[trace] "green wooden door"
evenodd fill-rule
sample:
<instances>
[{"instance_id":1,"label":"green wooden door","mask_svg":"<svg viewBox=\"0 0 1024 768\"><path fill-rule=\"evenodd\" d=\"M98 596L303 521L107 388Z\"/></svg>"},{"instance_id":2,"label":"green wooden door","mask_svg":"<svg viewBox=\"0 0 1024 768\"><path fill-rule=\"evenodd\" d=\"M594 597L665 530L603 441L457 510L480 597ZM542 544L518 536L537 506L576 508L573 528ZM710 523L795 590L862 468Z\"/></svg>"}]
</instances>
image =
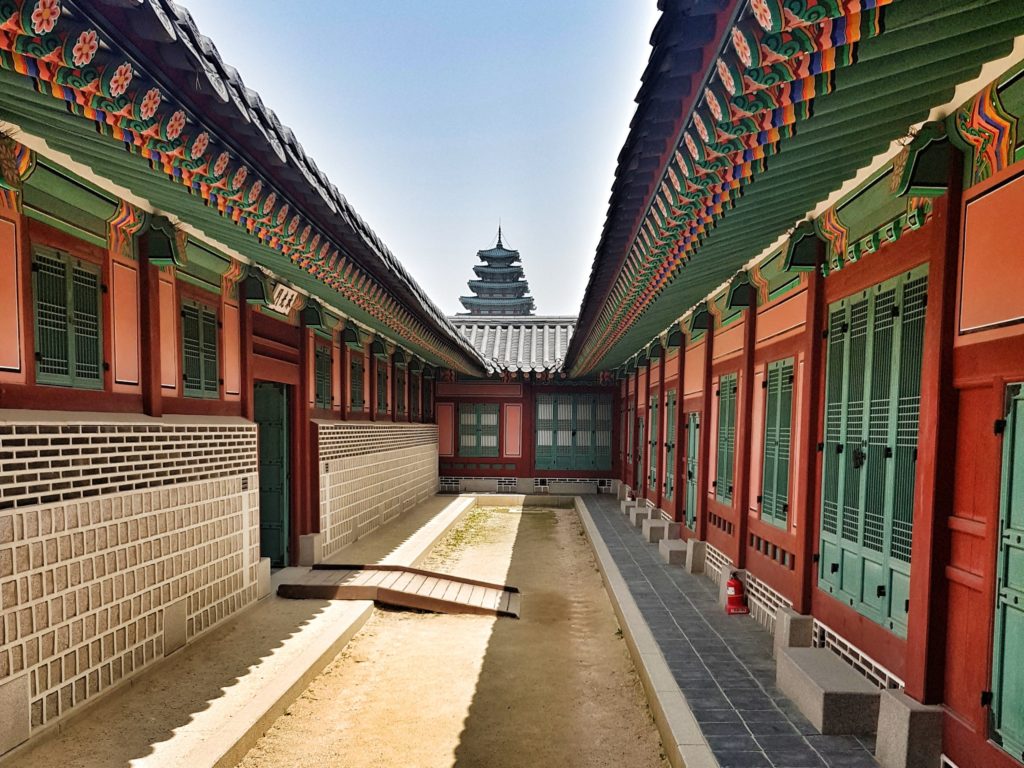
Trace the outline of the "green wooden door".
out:
<instances>
[{"instance_id":1,"label":"green wooden door","mask_svg":"<svg viewBox=\"0 0 1024 768\"><path fill-rule=\"evenodd\" d=\"M1017 760L1024 759L1024 665L1020 662L1024 653L1024 385L1017 384L1009 388L1007 424L1004 433L1002 478L1000 500L1000 521L997 572L996 614L992 680L993 699L992 720L996 738Z\"/></svg>"},{"instance_id":2,"label":"green wooden door","mask_svg":"<svg viewBox=\"0 0 1024 768\"><path fill-rule=\"evenodd\" d=\"M648 471L647 488L651 491L655 491L657 487L659 444L659 429L660 425L659 410L659 392L652 392L649 404L649 430L648 453Z\"/></svg>"},{"instance_id":3,"label":"green wooden door","mask_svg":"<svg viewBox=\"0 0 1024 768\"><path fill-rule=\"evenodd\" d=\"M285 385L268 382L257 382L254 386L254 413L258 428L260 523L260 552L262 557L269 557L274 568L288 566L289 512L289 452L288 391Z\"/></svg>"},{"instance_id":4,"label":"green wooden door","mask_svg":"<svg viewBox=\"0 0 1024 768\"><path fill-rule=\"evenodd\" d=\"M698 501L698 487L700 414L696 410L686 414L686 463L685 508L685 517L686 525L690 530L695 530Z\"/></svg>"},{"instance_id":5,"label":"green wooden door","mask_svg":"<svg viewBox=\"0 0 1024 768\"><path fill-rule=\"evenodd\" d=\"M553 469L555 465L554 434L555 416L555 404L554 397L549 394L538 394L536 398L535 451L535 462L538 469Z\"/></svg>"},{"instance_id":6,"label":"green wooden door","mask_svg":"<svg viewBox=\"0 0 1024 768\"><path fill-rule=\"evenodd\" d=\"M671 390L666 393L666 405L665 409L666 421L665 452L665 477L663 485L663 491L666 499L672 499L675 491L675 458L677 434L676 414L677 410L677 394L675 390Z\"/></svg>"},{"instance_id":7,"label":"green wooden door","mask_svg":"<svg viewBox=\"0 0 1024 768\"><path fill-rule=\"evenodd\" d=\"M773 362L768 365L766 384L766 410L761 502L761 519L786 528L788 515L789 474L791 447L792 399L794 376L794 363L793 358Z\"/></svg>"},{"instance_id":8,"label":"green wooden door","mask_svg":"<svg viewBox=\"0 0 1024 768\"><path fill-rule=\"evenodd\" d=\"M717 392L718 400L718 421L717 454L715 488L717 500L731 506L734 492L734 473L736 446L737 405L738 385L738 373L725 374L720 378Z\"/></svg>"},{"instance_id":9,"label":"green wooden door","mask_svg":"<svg viewBox=\"0 0 1024 768\"><path fill-rule=\"evenodd\" d=\"M613 406L611 398L607 396L598 396L595 403L594 458L592 464L592 470L610 470L612 465L612 448Z\"/></svg>"},{"instance_id":10,"label":"green wooden door","mask_svg":"<svg viewBox=\"0 0 1024 768\"><path fill-rule=\"evenodd\" d=\"M866 616L901 635L905 635L909 595L910 553L927 280L927 272L917 269L829 306L821 531L820 586Z\"/></svg>"},{"instance_id":11,"label":"green wooden door","mask_svg":"<svg viewBox=\"0 0 1024 768\"><path fill-rule=\"evenodd\" d=\"M642 414L637 417L637 430L635 460L635 470L634 475L636 488L639 496L639 489L642 488L644 482L643 469L643 461L645 441L645 421Z\"/></svg>"},{"instance_id":12,"label":"green wooden door","mask_svg":"<svg viewBox=\"0 0 1024 768\"><path fill-rule=\"evenodd\" d=\"M536 395L535 448L535 461L537 469L554 470L606 470L611 468L612 450L612 405L610 397L571 393L556 393Z\"/></svg>"}]
</instances>

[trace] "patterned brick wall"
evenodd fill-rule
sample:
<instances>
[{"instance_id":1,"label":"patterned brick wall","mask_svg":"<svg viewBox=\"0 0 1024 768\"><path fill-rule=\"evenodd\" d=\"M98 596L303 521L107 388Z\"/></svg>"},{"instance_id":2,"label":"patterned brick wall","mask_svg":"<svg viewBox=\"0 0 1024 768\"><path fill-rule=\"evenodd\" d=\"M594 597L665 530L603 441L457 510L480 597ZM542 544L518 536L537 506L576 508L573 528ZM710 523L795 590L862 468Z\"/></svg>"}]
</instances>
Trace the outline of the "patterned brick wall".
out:
<instances>
[{"instance_id":1,"label":"patterned brick wall","mask_svg":"<svg viewBox=\"0 0 1024 768\"><path fill-rule=\"evenodd\" d=\"M165 640L173 648L207 630L256 598L259 554L258 482L255 426L238 420L207 420L202 424L188 423L180 417L157 420L114 417L108 422L15 423L0 416L0 686L27 674L32 729L52 724L92 697L164 656Z\"/></svg>"},{"instance_id":2,"label":"patterned brick wall","mask_svg":"<svg viewBox=\"0 0 1024 768\"><path fill-rule=\"evenodd\" d=\"M317 422L320 471L320 529L323 539L322 557L331 557L347 544L368 533L436 493L438 489L438 434L436 425L418 424L380 424L329 422Z\"/></svg>"}]
</instances>

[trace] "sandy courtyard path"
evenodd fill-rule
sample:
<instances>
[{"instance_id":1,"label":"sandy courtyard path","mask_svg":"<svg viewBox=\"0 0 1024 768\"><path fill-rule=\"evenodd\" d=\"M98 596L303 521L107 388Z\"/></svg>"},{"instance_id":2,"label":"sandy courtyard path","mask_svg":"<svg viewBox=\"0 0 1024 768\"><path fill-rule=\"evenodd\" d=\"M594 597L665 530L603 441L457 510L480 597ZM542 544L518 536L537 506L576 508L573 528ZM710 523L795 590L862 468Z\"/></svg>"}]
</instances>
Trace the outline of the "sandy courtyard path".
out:
<instances>
[{"instance_id":1,"label":"sandy courtyard path","mask_svg":"<svg viewBox=\"0 0 1024 768\"><path fill-rule=\"evenodd\" d=\"M245 756L240 768L371 768L398 766L405 768L545 768L549 766L637 768L666 767L657 732L575 511L476 509L438 545L423 567L480 579L515 584L524 592L521 620L377 611L362 631Z\"/></svg>"}]
</instances>

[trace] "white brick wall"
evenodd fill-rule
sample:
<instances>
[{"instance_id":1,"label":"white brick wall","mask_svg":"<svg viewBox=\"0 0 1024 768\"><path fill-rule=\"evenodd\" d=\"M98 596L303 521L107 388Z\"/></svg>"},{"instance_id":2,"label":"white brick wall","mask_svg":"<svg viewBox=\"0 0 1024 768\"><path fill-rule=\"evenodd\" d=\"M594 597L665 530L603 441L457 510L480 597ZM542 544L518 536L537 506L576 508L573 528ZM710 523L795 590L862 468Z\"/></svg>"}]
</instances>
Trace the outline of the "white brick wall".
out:
<instances>
[{"instance_id":1,"label":"white brick wall","mask_svg":"<svg viewBox=\"0 0 1024 768\"><path fill-rule=\"evenodd\" d=\"M53 724L102 691L163 656L165 635L193 639L256 598L259 550L258 480L255 425L238 420L206 419L201 425L172 417L165 419L113 416L110 421L44 422L29 423L0 417L0 685L28 674L32 729ZM165 615L169 615L184 616L184 626L165 627Z\"/></svg>"},{"instance_id":2,"label":"white brick wall","mask_svg":"<svg viewBox=\"0 0 1024 768\"><path fill-rule=\"evenodd\" d=\"M317 422L320 471L320 529L322 536L322 557L331 557L347 544L368 533L436 493L438 489L438 439L436 425L413 424Z\"/></svg>"}]
</instances>

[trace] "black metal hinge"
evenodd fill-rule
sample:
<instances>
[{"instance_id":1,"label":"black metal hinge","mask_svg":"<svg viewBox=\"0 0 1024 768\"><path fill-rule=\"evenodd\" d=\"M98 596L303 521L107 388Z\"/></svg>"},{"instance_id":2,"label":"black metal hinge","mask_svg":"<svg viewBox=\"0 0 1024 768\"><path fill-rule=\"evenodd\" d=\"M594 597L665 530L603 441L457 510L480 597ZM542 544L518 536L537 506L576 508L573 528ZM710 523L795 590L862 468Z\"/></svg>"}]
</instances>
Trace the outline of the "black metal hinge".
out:
<instances>
[{"instance_id":1,"label":"black metal hinge","mask_svg":"<svg viewBox=\"0 0 1024 768\"><path fill-rule=\"evenodd\" d=\"M763 389L767 389L768 388L768 384L767 380L763 380L761 386Z\"/></svg>"},{"instance_id":2,"label":"black metal hinge","mask_svg":"<svg viewBox=\"0 0 1024 768\"><path fill-rule=\"evenodd\" d=\"M997 419L994 423L994 434L999 435L1004 434L1007 424L1007 419Z\"/></svg>"},{"instance_id":3,"label":"black metal hinge","mask_svg":"<svg viewBox=\"0 0 1024 768\"><path fill-rule=\"evenodd\" d=\"M988 707L992 705L993 699L993 692L987 690L981 692L980 703L982 707Z\"/></svg>"}]
</instances>

